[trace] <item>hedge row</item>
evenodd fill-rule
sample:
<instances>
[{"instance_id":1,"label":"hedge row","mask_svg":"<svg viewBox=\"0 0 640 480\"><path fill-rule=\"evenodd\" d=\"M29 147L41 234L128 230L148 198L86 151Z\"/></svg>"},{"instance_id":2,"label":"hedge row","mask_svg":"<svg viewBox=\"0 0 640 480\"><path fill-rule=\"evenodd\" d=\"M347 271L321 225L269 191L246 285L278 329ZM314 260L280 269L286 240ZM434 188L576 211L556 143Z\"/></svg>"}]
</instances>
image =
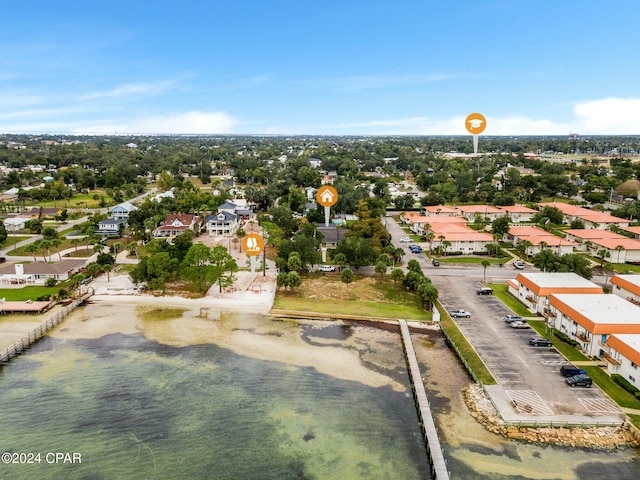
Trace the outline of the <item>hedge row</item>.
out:
<instances>
[{"instance_id":1,"label":"hedge row","mask_svg":"<svg viewBox=\"0 0 640 480\"><path fill-rule=\"evenodd\" d=\"M579 343L573 339L567 336L567 335L556 329L553 329L553 333L557 338L573 347L576 347Z\"/></svg>"},{"instance_id":2,"label":"hedge row","mask_svg":"<svg viewBox=\"0 0 640 480\"><path fill-rule=\"evenodd\" d=\"M640 399L640 390L630 383L624 377L619 374L612 374L611 377L615 383L616 383L629 393L633 394L636 398Z\"/></svg>"}]
</instances>

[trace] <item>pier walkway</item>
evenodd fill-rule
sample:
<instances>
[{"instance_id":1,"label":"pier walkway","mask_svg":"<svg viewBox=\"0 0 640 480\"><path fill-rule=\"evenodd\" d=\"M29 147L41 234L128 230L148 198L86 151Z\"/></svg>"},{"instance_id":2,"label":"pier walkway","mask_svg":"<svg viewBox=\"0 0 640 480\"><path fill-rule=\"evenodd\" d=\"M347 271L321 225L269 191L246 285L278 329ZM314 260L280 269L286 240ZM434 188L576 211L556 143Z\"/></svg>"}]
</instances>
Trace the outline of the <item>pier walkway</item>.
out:
<instances>
[{"instance_id":1,"label":"pier walkway","mask_svg":"<svg viewBox=\"0 0 640 480\"><path fill-rule=\"evenodd\" d=\"M398 320L401 332L406 357L409 369L409 373L412 383L419 416L422 423L425 443L429 454L431 465L432 474L436 480L448 480L449 476L445 460L428 400L410 335L408 326L406 320Z\"/></svg>"},{"instance_id":2,"label":"pier walkway","mask_svg":"<svg viewBox=\"0 0 640 480\"><path fill-rule=\"evenodd\" d=\"M61 322L67 315L93 295L93 289L81 297L75 300L58 313L50 317L39 326L30 332L12 345L0 352L0 367L5 365L17 356L23 353L32 345L37 341L46 335L48 331Z\"/></svg>"}]
</instances>

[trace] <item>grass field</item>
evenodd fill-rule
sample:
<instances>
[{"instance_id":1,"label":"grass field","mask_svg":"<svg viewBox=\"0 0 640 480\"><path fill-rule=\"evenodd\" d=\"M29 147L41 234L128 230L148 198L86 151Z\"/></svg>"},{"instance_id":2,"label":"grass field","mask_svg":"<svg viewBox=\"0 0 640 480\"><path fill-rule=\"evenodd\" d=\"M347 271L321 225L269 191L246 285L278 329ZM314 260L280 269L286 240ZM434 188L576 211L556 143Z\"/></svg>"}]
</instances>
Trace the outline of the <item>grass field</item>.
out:
<instances>
[{"instance_id":1,"label":"grass field","mask_svg":"<svg viewBox=\"0 0 640 480\"><path fill-rule=\"evenodd\" d=\"M332 314L358 315L382 318L392 318L425 321L431 321L433 315L421 308L415 295L400 289L396 289L392 281L387 279L380 283L370 277L356 276L354 282L347 286L341 282L338 275L323 275L311 274L302 276L302 284L299 288L292 292L279 291L276 296L273 308L279 309L305 311Z\"/></svg>"},{"instance_id":2,"label":"grass field","mask_svg":"<svg viewBox=\"0 0 640 480\"><path fill-rule=\"evenodd\" d=\"M53 287L35 286L29 286L21 288L11 289L0 289L0 298L4 298L7 301L20 301L35 300L45 295L55 295L62 286L58 285Z\"/></svg>"},{"instance_id":3,"label":"grass field","mask_svg":"<svg viewBox=\"0 0 640 480\"><path fill-rule=\"evenodd\" d=\"M442 306L438 303L438 309L441 316L440 326L447 336L456 347L460 355L478 380L483 384L488 385L493 385L497 383L484 363L475 350L455 324Z\"/></svg>"}]
</instances>

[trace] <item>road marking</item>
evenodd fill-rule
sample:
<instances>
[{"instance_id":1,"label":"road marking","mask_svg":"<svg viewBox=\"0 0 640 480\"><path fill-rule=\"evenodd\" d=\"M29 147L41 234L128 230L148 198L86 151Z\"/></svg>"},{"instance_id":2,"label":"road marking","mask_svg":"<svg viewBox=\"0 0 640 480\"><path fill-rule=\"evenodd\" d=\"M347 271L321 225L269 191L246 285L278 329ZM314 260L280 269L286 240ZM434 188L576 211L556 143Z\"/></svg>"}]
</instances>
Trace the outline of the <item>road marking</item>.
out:
<instances>
[{"instance_id":1,"label":"road marking","mask_svg":"<svg viewBox=\"0 0 640 480\"><path fill-rule=\"evenodd\" d=\"M536 391L530 390L504 390L511 399L515 407L520 414L537 415L553 415L554 413L550 408L538 394Z\"/></svg>"},{"instance_id":2,"label":"road marking","mask_svg":"<svg viewBox=\"0 0 640 480\"><path fill-rule=\"evenodd\" d=\"M540 363L543 365L563 365L568 363L564 360L542 360Z\"/></svg>"},{"instance_id":3,"label":"road marking","mask_svg":"<svg viewBox=\"0 0 640 480\"><path fill-rule=\"evenodd\" d=\"M582 403L583 407L589 412L599 413L606 412L620 412L620 410L613 402L608 399L604 398L579 398L578 400Z\"/></svg>"}]
</instances>

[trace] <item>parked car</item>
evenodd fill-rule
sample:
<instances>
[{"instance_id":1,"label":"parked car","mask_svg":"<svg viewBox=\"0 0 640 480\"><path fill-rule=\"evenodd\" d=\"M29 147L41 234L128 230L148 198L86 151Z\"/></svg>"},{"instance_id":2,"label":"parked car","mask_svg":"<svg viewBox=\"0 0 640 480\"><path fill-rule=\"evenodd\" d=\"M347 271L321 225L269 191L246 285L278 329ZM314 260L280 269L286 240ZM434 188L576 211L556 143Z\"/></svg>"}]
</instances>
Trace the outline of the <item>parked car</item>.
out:
<instances>
[{"instance_id":1,"label":"parked car","mask_svg":"<svg viewBox=\"0 0 640 480\"><path fill-rule=\"evenodd\" d=\"M423 251L421 247L417 245L411 245L410 248L411 252L414 253L422 253Z\"/></svg>"},{"instance_id":2,"label":"parked car","mask_svg":"<svg viewBox=\"0 0 640 480\"><path fill-rule=\"evenodd\" d=\"M449 312L451 317L458 318L470 318L470 312L469 312L465 310L459 309L457 310L453 310Z\"/></svg>"},{"instance_id":3,"label":"parked car","mask_svg":"<svg viewBox=\"0 0 640 480\"><path fill-rule=\"evenodd\" d=\"M529 344L533 346L551 346L553 345L552 341L540 336L531 336L529 340Z\"/></svg>"},{"instance_id":4,"label":"parked car","mask_svg":"<svg viewBox=\"0 0 640 480\"><path fill-rule=\"evenodd\" d=\"M440 266L440 262L436 259L433 259L432 261L432 265L435 267L439 267Z\"/></svg>"},{"instance_id":5,"label":"parked car","mask_svg":"<svg viewBox=\"0 0 640 480\"><path fill-rule=\"evenodd\" d=\"M565 377L569 377L577 375L586 374L586 372L582 369L570 364L566 365L562 365L560 368L560 373Z\"/></svg>"},{"instance_id":6,"label":"parked car","mask_svg":"<svg viewBox=\"0 0 640 480\"><path fill-rule=\"evenodd\" d=\"M513 262L513 264L514 268L520 270L524 269L525 265L525 263L524 262L520 260L517 260Z\"/></svg>"},{"instance_id":7,"label":"parked car","mask_svg":"<svg viewBox=\"0 0 640 480\"><path fill-rule=\"evenodd\" d=\"M525 322L527 320L523 317L518 315L512 314L508 314L504 319L506 323L511 323L517 321Z\"/></svg>"},{"instance_id":8,"label":"parked car","mask_svg":"<svg viewBox=\"0 0 640 480\"><path fill-rule=\"evenodd\" d=\"M585 374L578 374L573 376L565 378L567 384L572 387L578 386L582 386L590 388L593 382L591 378Z\"/></svg>"},{"instance_id":9,"label":"parked car","mask_svg":"<svg viewBox=\"0 0 640 480\"><path fill-rule=\"evenodd\" d=\"M406 236L408 237L403 237L398 240L402 243L409 243L413 241L411 238L411 237Z\"/></svg>"},{"instance_id":10,"label":"parked car","mask_svg":"<svg viewBox=\"0 0 640 480\"><path fill-rule=\"evenodd\" d=\"M518 329L527 329L531 327L525 322L521 321L512 321L514 322L510 322L509 325L511 328Z\"/></svg>"},{"instance_id":11,"label":"parked car","mask_svg":"<svg viewBox=\"0 0 640 480\"><path fill-rule=\"evenodd\" d=\"M323 272L334 272L336 271L336 267L331 265L320 265L318 269L318 271Z\"/></svg>"},{"instance_id":12,"label":"parked car","mask_svg":"<svg viewBox=\"0 0 640 480\"><path fill-rule=\"evenodd\" d=\"M492 295L493 293L493 289L488 287L482 287L476 290L477 295Z\"/></svg>"}]
</instances>

